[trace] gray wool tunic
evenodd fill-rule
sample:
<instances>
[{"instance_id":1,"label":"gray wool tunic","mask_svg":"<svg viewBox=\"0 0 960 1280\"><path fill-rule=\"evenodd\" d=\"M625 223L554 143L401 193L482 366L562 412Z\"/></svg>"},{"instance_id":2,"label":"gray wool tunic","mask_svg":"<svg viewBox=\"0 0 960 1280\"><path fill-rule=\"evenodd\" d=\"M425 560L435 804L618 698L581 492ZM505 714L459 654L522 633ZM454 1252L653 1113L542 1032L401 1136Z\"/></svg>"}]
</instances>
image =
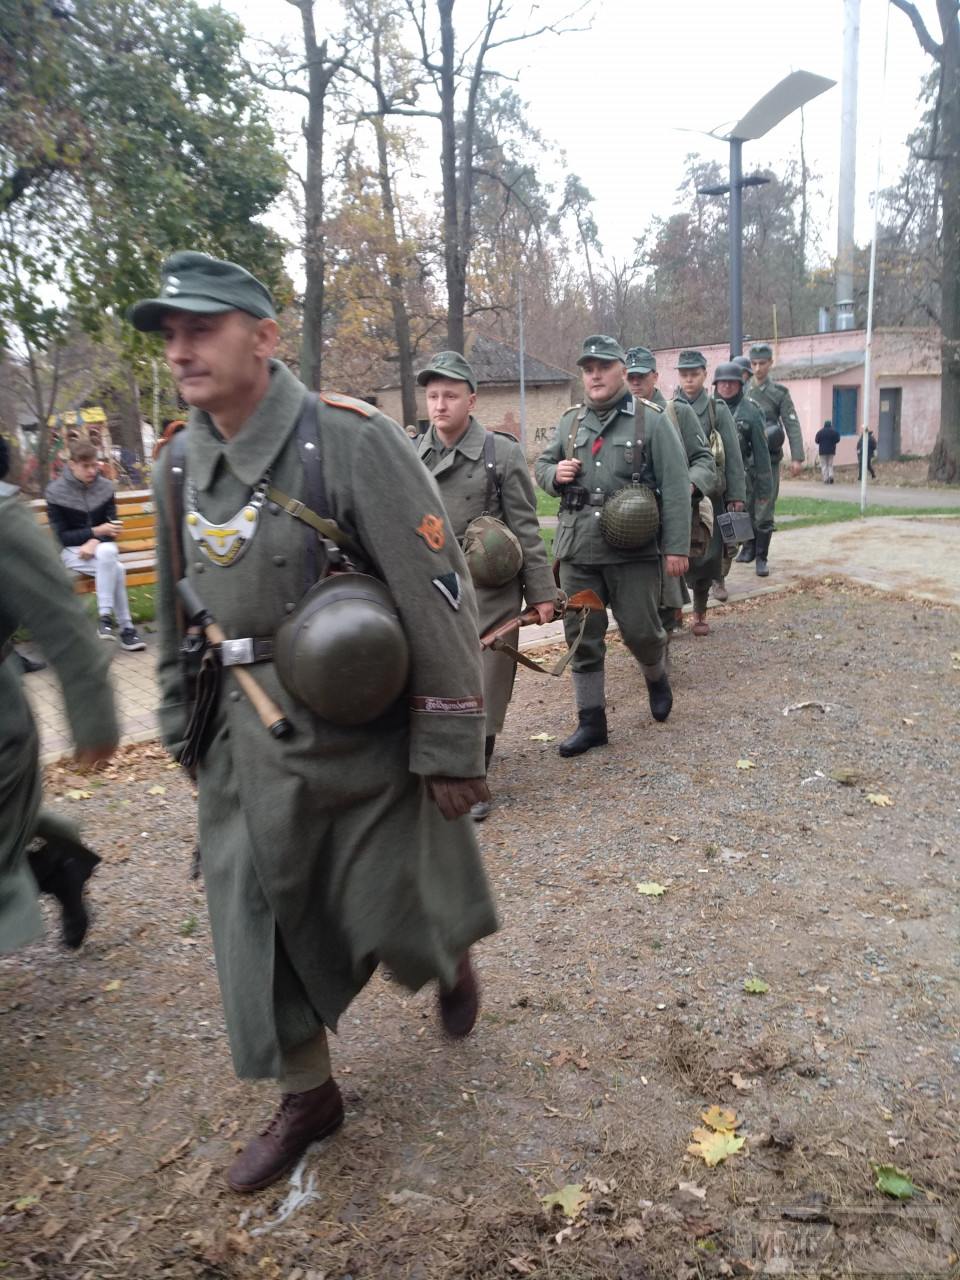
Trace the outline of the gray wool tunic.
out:
<instances>
[{"instance_id":1,"label":"gray wool tunic","mask_svg":"<svg viewBox=\"0 0 960 1280\"><path fill-rule=\"evenodd\" d=\"M447 823L427 794L425 779L432 775L482 777L484 725L476 605L465 564L434 484L397 425L365 404L328 396L320 402L319 435L330 514L362 546L372 569L391 589L412 652L409 687L390 711L371 724L345 728L320 719L285 692L271 661L247 667L295 726L291 738L270 737L226 667L211 737L198 769L199 841L220 983L234 1064L242 1077L277 1077L283 1052L331 1028L382 960L412 990L435 978L450 983L463 950L498 927L470 818ZM294 429L307 390L282 364L272 362L270 389L254 413L230 442L220 437L206 413L191 411L186 436L188 482L196 486L197 508L209 522L231 521L269 468L271 483L291 497L308 500ZM244 556L225 568L211 563L183 531L188 579L229 638L272 636L304 592L306 546L303 524L268 504ZM179 668L164 455L154 475L158 525L161 724L164 741L175 755L181 750L188 715Z\"/></svg>"}]
</instances>

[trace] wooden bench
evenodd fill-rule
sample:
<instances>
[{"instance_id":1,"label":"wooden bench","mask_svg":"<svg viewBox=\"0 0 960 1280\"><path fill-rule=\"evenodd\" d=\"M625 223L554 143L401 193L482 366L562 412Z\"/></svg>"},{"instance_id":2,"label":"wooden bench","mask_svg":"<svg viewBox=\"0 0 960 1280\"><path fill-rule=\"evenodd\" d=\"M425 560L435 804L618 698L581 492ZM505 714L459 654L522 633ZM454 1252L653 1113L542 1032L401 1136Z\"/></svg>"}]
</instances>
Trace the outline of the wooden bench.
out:
<instances>
[{"instance_id":1,"label":"wooden bench","mask_svg":"<svg viewBox=\"0 0 960 1280\"><path fill-rule=\"evenodd\" d=\"M116 492L117 517L122 526L118 539L119 558L126 568L127 587L156 584L156 536L152 494L150 490L130 490ZM74 573L74 590L81 595L91 593L95 590L94 578L90 575ZM49 527L46 505L43 499L36 499L29 503L41 525Z\"/></svg>"}]
</instances>

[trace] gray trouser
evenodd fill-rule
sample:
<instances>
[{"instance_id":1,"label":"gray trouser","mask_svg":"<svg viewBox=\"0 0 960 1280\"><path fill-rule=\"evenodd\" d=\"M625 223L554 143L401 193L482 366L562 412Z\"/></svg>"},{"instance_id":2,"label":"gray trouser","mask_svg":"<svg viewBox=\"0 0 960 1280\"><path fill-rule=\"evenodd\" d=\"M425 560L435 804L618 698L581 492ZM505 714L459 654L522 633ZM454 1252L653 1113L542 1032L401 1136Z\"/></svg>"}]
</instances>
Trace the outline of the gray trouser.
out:
<instances>
[{"instance_id":1,"label":"gray trouser","mask_svg":"<svg viewBox=\"0 0 960 1280\"><path fill-rule=\"evenodd\" d=\"M586 565L561 561L560 566L560 585L567 596L586 589L593 590L612 611L624 643L641 665L653 667L661 660L666 649L667 637L660 620L658 610L661 591L661 562L657 559L621 563ZM603 671L606 648L605 637L608 626L608 617L605 611L590 611L583 639L570 664L574 672ZM568 645L572 644L579 629L580 617L569 613L563 622Z\"/></svg>"},{"instance_id":2,"label":"gray trouser","mask_svg":"<svg viewBox=\"0 0 960 1280\"><path fill-rule=\"evenodd\" d=\"M114 613L121 628L132 626L132 621L126 591L126 570L118 555L118 548L116 542L100 542L94 557L85 560L75 547L64 547L61 552L61 559L68 570L94 577L98 612L102 616Z\"/></svg>"},{"instance_id":3,"label":"gray trouser","mask_svg":"<svg viewBox=\"0 0 960 1280\"><path fill-rule=\"evenodd\" d=\"M820 454L820 464L822 479L825 482L833 478L835 455L824 455Z\"/></svg>"}]
</instances>

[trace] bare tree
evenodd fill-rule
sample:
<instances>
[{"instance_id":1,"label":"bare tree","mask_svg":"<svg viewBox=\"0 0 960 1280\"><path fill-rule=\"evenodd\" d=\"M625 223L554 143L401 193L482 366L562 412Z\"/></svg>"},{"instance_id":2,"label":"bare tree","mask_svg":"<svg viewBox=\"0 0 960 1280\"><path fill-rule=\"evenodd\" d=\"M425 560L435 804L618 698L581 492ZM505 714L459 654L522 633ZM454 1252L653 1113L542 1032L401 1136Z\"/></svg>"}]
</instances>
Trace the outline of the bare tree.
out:
<instances>
[{"instance_id":1,"label":"bare tree","mask_svg":"<svg viewBox=\"0 0 960 1280\"><path fill-rule=\"evenodd\" d=\"M960 24L958 0L935 0L942 38L938 43L926 26L915 5L907 0L893 0L894 5L909 18L921 46L937 63L939 70L939 89L928 158L938 165L942 220L941 301L940 314L942 336L941 413L940 431L930 459L928 475L931 480L954 484L960 483Z\"/></svg>"}]
</instances>

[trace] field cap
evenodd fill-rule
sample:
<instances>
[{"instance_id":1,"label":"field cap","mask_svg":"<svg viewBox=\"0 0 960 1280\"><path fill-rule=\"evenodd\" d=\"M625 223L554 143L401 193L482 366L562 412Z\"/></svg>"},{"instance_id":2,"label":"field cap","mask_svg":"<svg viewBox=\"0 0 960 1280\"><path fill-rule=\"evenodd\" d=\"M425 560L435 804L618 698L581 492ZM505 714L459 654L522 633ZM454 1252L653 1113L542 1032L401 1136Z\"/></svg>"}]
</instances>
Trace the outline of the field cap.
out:
<instances>
[{"instance_id":1,"label":"field cap","mask_svg":"<svg viewBox=\"0 0 960 1280\"><path fill-rule=\"evenodd\" d=\"M773 360L773 354L772 347L766 343L758 343L751 346L750 351L750 356L751 360Z\"/></svg>"},{"instance_id":2,"label":"field cap","mask_svg":"<svg viewBox=\"0 0 960 1280\"><path fill-rule=\"evenodd\" d=\"M442 377L467 382L472 392L477 392L477 380L471 366L461 353L454 351L441 351L433 356L428 363L417 375L417 384L424 387L433 377Z\"/></svg>"},{"instance_id":3,"label":"field cap","mask_svg":"<svg viewBox=\"0 0 960 1280\"><path fill-rule=\"evenodd\" d=\"M579 367L586 361L594 359L610 362L626 362L625 352L619 342L609 335L591 335L584 340L582 351L576 363Z\"/></svg>"},{"instance_id":4,"label":"field cap","mask_svg":"<svg viewBox=\"0 0 960 1280\"><path fill-rule=\"evenodd\" d=\"M679 370L703 368L706 369L707 363L705 356L698 350L682 350L679 354L676 368Z\"/></svg>"},{"instance_id":5,"label":"field cap","mask_svg":"<svg viewBox=\"0 0 960 1280\"><path fill-rule=\"evenodd\" d=\"M635 346L627 349L625 361L628 373L643 374L656 371L657 367L656 358L648 348L641 346Z\"/></svg>"},{"instance_id":6,"label":"field cap","mask_svg":"<svg viewBox=\"0 0 960 1280\"><path fill-rule=\"evenodd\" d=\"M141 301L131 307L127 315L134 327L143 332L158 331L166 312L183 311L199 314L216 314L236 310L244 311L258 318L275 318L276 314L271 296L266 287L249 272L237 264L194 251L179 251L166 259L161 268L161 289L158 297Z\"/></svg>"}]
</instances>

